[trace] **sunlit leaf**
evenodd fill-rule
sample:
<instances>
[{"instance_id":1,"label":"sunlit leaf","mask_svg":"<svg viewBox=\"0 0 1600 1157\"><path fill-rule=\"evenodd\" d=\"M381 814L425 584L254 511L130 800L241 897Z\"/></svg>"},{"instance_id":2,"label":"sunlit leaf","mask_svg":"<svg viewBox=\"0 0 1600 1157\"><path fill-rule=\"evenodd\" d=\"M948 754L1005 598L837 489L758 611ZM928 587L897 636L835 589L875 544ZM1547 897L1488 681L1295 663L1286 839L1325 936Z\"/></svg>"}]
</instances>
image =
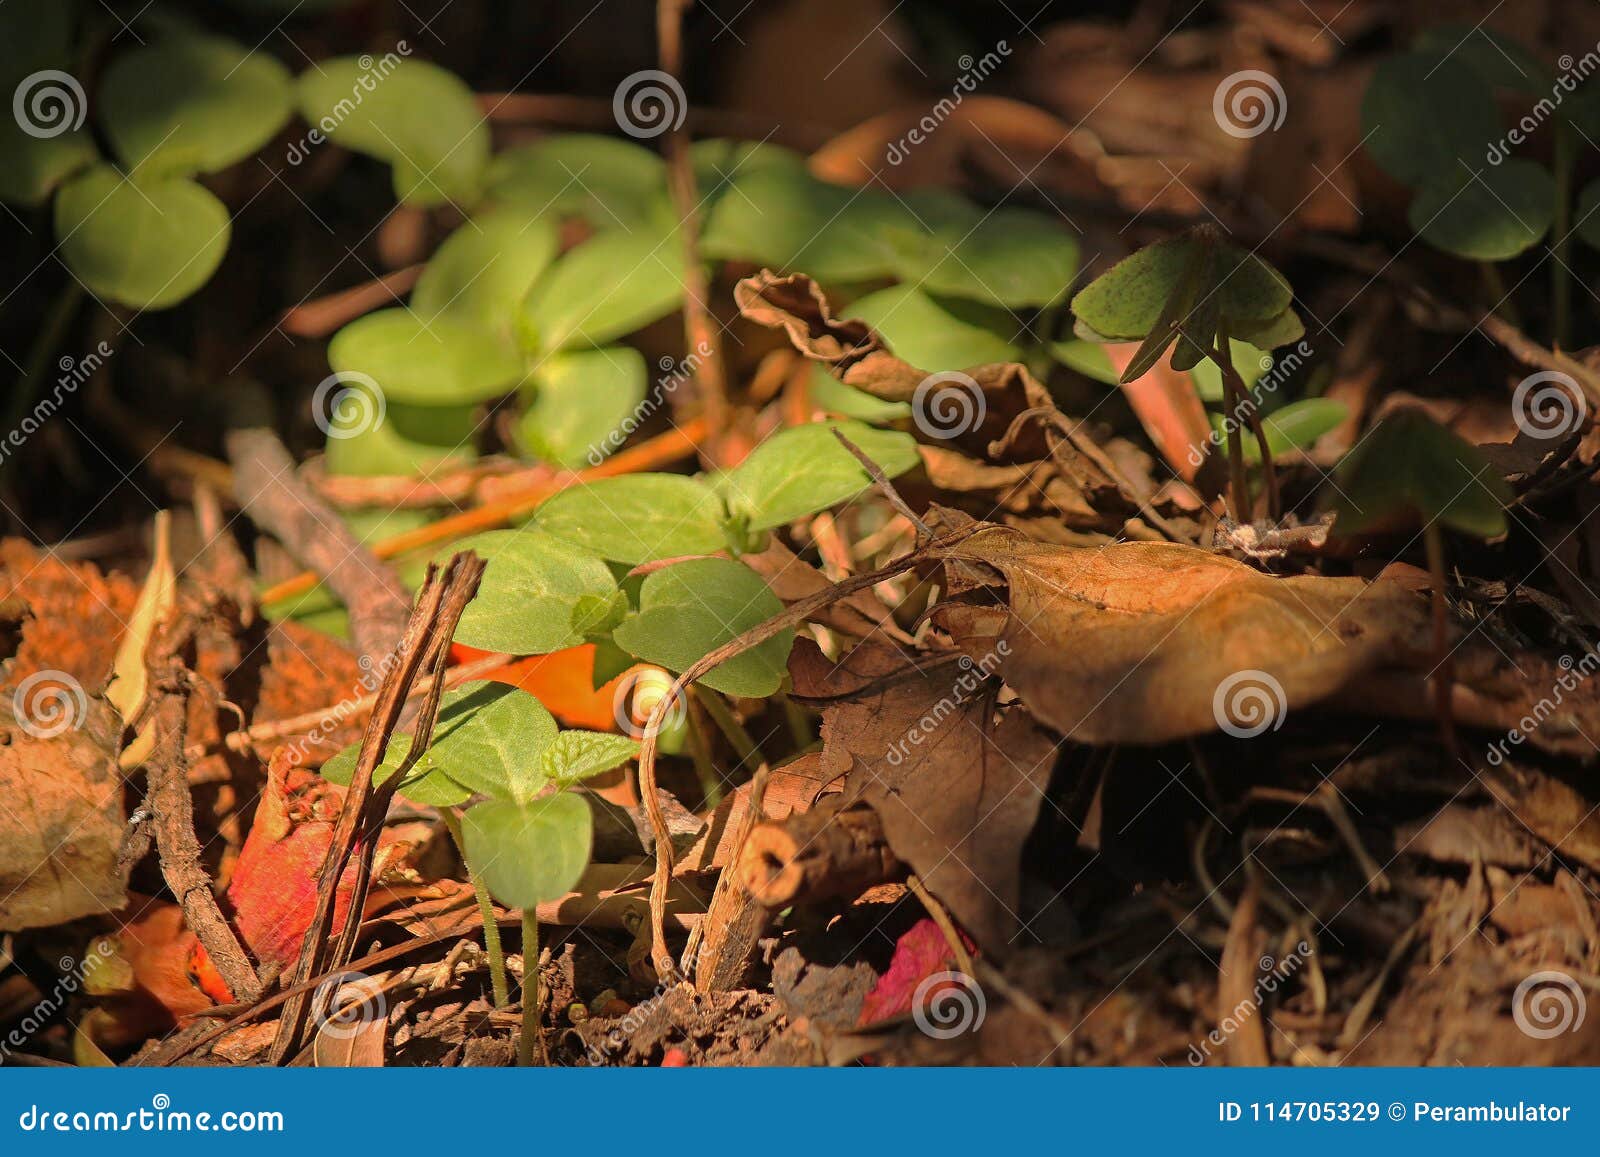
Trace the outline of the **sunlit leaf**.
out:
<instances>
[{"instance_id":1,"label":"sunlit leaf","mask_svg":"<svg viewBox=\"0 0 1600 1157\"><path fill-rule=\"evenodd\" d=\"M455 75L430 63L390 53L381 58L347 56L320 61L305 70L298 79L298 104L304 120L338 144L392 164L396 196L409 203L425 207L451 202L470 206L479 195L490 152L489 126L470 89Z\"/></svg>"},{"instance_id":2,"label":"sunlit leaf","mask_svg":"<svg viewBox=\"0 0 1600 1157\"><path fill-rule=\"evenodd\" d=\"M916 284L929 294L975 300L1006 307L1043 306L1065 295L1077 271L1079 248L1075 236L1056 219L1028 209L999 208L983 217L974 227L961 224L937 230L913 256L901 265L900 279Z\"/></svg>"},{"instance_id":3,"label":"sunlit leaf","mask_svg":"<svg viewBox=\"0 0 1600 1157\"><path fill-rule=\"evenodd\" d=\"M603 231L561 257L535 284L521 306L519 326L523 341L532 349L546 353L577 345L605 345L676 310L682 301L684 272L682 245L676 233L637 229Z\"/></svg>"},{"instance_id":4,"label":"sunlit leaf","mask_svg":"<svg viewBox=\"0 0 1600 1157\"><path fill-rule=\"evenodd\" d=\"M106 69L100 85L98 106L106 134L127 168L147 166L170 175L219 171L253 154L274 137L292 112L294 88L290 72L273 56L218 37L178 33L121 52Z\"/></svg>"},{"instance_id":5,"label":"sunlit leaf","mask_svg":"<svg viewBox=\"0 0 1600 1157\"><path fill-rule=\"evenodd\" d=\"M542 754L542 769L547 777L559 787L565 788L591 777L611 770L637 755L639 742L622 735L590 731L568 730L560 733L553 744Z\"/></svg>"},{"instance_id":6,"label":"sunlit leaf","mask_svg":"<svg viewBox=\"0 0 1600 1157\"><path fill-rule=\"evenodd\" d=\"M1310 447L1324 434L1335 428L1346 418L1348 411L1344 404L1330 399L1312 398L1289 403L1261 418L1270 451L1275 459L1292 451ZM1243 439L1242 445L1244 461L1254 464L1260 461L1259 447L1254 438L1247 434ZM1225 432L1223 415L1212 415L1212 426L1220 435Z\"/></svg>"},{"instance_id":7,"label":"sunlit leaf","mask_svg":"<svg viewBox=\"0 0 1600 1157\"><path fill-rule=\"evenodd\" d=\"M401 476L431 472L450 465L463 465L478 457L474 443L479 423L471 406L414 406L390 402L384 406L381 420L376 420L377 408L363 385L348 382L344 388L369 395L364 399L330 400L331 406L349 405L354 425L347 428L338 425L336 409L332 429L342 432L348 428L348 436L329 437L324 451L324 464L330 475Z\"/></svg>"},{"instance_id":8,"label":"sunlit leaf","mask_svg":"<svg viewBox=\"0 0 1600 1157\"><path fill-rule=\"evenodd\" d=\"M1020 328L1008 314L969 302L937 300L913 286L899 285L875 292L850 304L841 312L867 323L887 341L894 355L929 373L964 369L977 365L1018 360L1021 351L1005 336Z\"/></svg>"},{"instance_id":9,"label":"sunlit leaf","mask_svg":"<svg viewBox=\"0 0 1600 1157\"><path fill-rule=\"evenodd\" d=\"M414 802L426 806L443 807L459 805L471 797L471 791L453 780L438 766L421 767L420 763L407 776L398 789L399 793ZM361 744L357 742L346 747L326 762L320 770L323 777L333 783L347 787L353 780ZM394 776L411 747L411 736L404 734L393 735L385 754L385 759L374 771L373 780L374 786L384 784Z\"/></svg>"},{"instance_id":10,"label":"sunlit leaf","mask_svg":"<svg viewBox=\"0 0 1600 1157\"><path fill-rule=\"evenodd\" d=\"M590 635L609 629L627 608L610 568L599 557L534 528L486 532L451 546L448 551L474 550L488 563L477 595L464 611L455 636L456 641L480 649L517 655L545 654L583 643Z\"/></svg>"},{"instance_id":11,"label":"sunlit leaf","mask_svg":"<svg viewBox=\"0 0 1600 1157\"><path fill-rule=\"evenodd\" d=\"M61 187L54 206L55 230L63 259L95 295L138 309L162 309L178 303L207 283L226 253L232 228L226 207L203 186L181 177L134 183L108 164L98 164L82 172Z\"/></svg>"},{"instance_id":12,"label":"sunlit leaf","mask_svg":"<svg viewBox=\"0 0 1600 1157\"><path fill-rule=\"evenodd\" d=\"M492 895L502 904L529 910L541 903L560 899L576 885L588 863L592 842L592 817L587 803L576 794L564 793L524 803L493 801L476 804L465 813L462 822L467 861L480 875Z\"/></svg>"},{"instance_id":13,"label":"sunlit leaf","mask_svg":"<svg viewBox=\"0 0 1600 1157\"><path fill-rule=\"evenodd\" d=\"M908 434L875 429L858 422L813 423L784 430L763 441L736 467L719 478L715 484L726 499L729 513L754 531L769 529L849 500L874 484L862 465L831 432L836 427L892 478L921 464L914 440Z\"/></svg>"},{"instance_id":14,"label":"sunlit leaf","mask_svg":"<svg viewBox=\"0 0 1600 1157\"><path fill-rule=\"evenodd\" d=\"M481 402L505 393L521 380L525 367L517 353L487 330L446 315L427 320L406 308L392 308L363 316L342 328L330 341L327 359L336 372L365 374L376 381L388 401L420 405L448 406Z\"/></svg>"},{"instance_id":15,"label":"sunlit leaf","mask_svg":"<svg viewBox=\"0 0 1600 1157\"><path fill-rule=\"evenodd\" d=\"M640 591L640 611L617 627L612 636L621 647L640 658L680 673L712 651L781 612L784 607L759 576L742 564L728 559L706 558L676 564L648 574ZM781 684L795 632L788 629L717 666L700 681L710 687L736 696L763 697L773 694Z\"/></svg>"},{"instance_id":16,"label":"sunlit leaf","mask_svg":"<svg viewBox=\"0 0 1600 1157\"><path fill-rule=\"evenodd\" d=\"M547 356L537 365L530 380L534 393L518 424L518 442L529 455L575 470L597 464L619 446L627 431L624 425L645 397L648 374L644 357L631 347L613 346L594 350L580 350Z\"/></svg>"},{"instance_id":17,"label":"sunlit leaf","mask_svg":"<svg viewBox=\"0 0 1600 1157\"><path fill-rule=\"evenodd\" d=\"M665 166L658 154L631 141L597 134L566 133L507 149L495 156L489 167L485 195L498 204L513 204L524 212L554 220L567 215L582 216L598 229L630 227L647 219L652 207L665 192Z\"/></svg>"},{"instance_id":18,"label":"sunlit leaf","mask_svg":"<svg viewBox=\"0 0 1600 1157\"><path fill-rule=\"evenodd\" d=\"M598 481L564 490L541 505L534 524L552 535L584 547L607 559L631 565L678 556L713 553L726 547L726 514L717 492L701 480L670 474L641 474Z\"/></svg>"},{"instance_id":19,"label":"sunlit leaf","mask_svg":"<svg viewBox=\"0 0 1600 1157\"><path fill-rule=\"evenodd\" d=\"M447 314L487 328L509 341L513 339L518 309L529 288L544 271L559 251L555 223L513 208L481 213L463 223L440 245L418 279L411 296L412 311L428 319Z\"/></svg>"}]
</instances>

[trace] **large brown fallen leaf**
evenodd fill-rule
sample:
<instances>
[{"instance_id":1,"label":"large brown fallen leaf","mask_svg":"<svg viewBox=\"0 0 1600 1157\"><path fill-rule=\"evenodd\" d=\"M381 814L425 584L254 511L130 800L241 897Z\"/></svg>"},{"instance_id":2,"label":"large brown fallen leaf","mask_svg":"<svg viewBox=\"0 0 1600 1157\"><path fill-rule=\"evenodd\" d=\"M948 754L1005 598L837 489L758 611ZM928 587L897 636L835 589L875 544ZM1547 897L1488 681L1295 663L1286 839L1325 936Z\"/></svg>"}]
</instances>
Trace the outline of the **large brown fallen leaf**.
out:
<instances>
[{"instance_id":1,"label":"large brown fallen leaf","mask_svg":"<svg viewBox=\"0 0 1600 1157\"><path fill-rule=\"evenodd\" d=\"M124 905L127 866L117 863L125 831L122 780L116 761L117 718L101 699L91 698L61 673L35 672L50 681L26 684L0 697L0 867L0 932L49 926L118 909ZM13 706L20 702L24 712L35 712L19 720Z\"/></svg>"},{"instance_id":2,"label":"large brown fallen leaf","mask_svg":"<svg viewBox=\"0 0 1600 1157\"><path fill-rule=\"evenodd\" d=\"M1417 595L1393 583L1313 576L1274 578L1228 558L1179 544L1121 543L1097 549L1073 549L1030 541L1012 530L998 527L980 531L943 552L953 564L952 591L992 584L1005 587L1006 608L947 603L935 615L974 662L997 670L1038 719L1080 743L1158 743L1224 729L1257 733L1280 724L1286 712L1326 698L1365 671L1427 654L1427 606Z\"/></svg>"},{"instance_id":3,"label":"large brown fallen leaf","mask_svg":"<svg viewBox=\"0 0 1600 1157\"><path fill-rule=\"evenodd\" d=\"M919 671L892 649L870 645L856 649L844 664L835 665L802 639L790 661L797 694L814 701L837 700L823 710L823 774L845 776L845 796L869 803L877 812L893 853L910 866L987 951L1004 954L1019 925L1021 853L1053 768L1057 741L1020 709L996 711L991 680L964 662L942 662Z\"/></svg>"}]
</instances>

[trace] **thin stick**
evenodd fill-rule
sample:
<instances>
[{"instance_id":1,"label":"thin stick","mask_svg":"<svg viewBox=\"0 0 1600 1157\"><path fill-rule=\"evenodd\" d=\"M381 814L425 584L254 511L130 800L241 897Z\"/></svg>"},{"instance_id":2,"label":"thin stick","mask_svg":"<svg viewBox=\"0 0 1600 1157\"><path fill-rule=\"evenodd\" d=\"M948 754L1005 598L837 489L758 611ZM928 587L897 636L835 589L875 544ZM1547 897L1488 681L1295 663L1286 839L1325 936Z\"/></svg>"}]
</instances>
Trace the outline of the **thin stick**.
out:
<instances>
[{"instance_id":1,"label":"thin stick","mask_svg":"<svg viewBox=\"0 0 1600 1157\"><path fill-rule=\"evenodd\" d=\"M906 877L907 888L917 897L941 931L961 971L976 980L977 976L973 960L959 932L944 905L933 896L919 877L913 874Z\"/></svg>"},{"instance_id":2,"label":"thin stick","mask_svg":"<svg viewBox=\"0 0 1600 1157\"><path fill-rule=\"evenodd\" d=\"M833 427L832 432L838 441L860 462L879 490L895 510L909 520L918 530L920 536L925 539L934 537L934 532L909 506L890 481L881 467L856 445L839 429L839 428Z\"/></svg>"},{"instance_id":3,"label":"thin stick","mask_svg":"<svg viewBox=\"0 0 1600 1157\"><path fill-rule=\"evenodd\" d=\"M495 529L531 512L550 497L570 486L603 478L656 469L695 451L709 428L702 416L643 443L621 451L592 468L533 486L411 531L379 541L370 548L374 556L386 560L408 552L437 545L484 530ZM307 570L262 592L260 602L265 605L304 594L318 584L317 574Z\"/></svg>"},{"instance_id":4,"label":"thin stick","mask_svg":"<svg viewBox=\"0 0 1600 1157\"><path fill-rule=\"evenodd\" d=\"M1269 518L1276 524L1281 510L1278 482L1270 448L1260 416L1258 405L1248 396L1249 392L1231 359L1224 351L1230 347L1223 340L1206 353L1218 367L1230 393L1236 401L1235 415L1242 413L1250 426L1257 444L1267 490ZM1238 516L1244 521L1251 521L1252 513L1247 507ZM1236 463L1242 480L1242 452ZM1230 424L1230 436L1237 434L1237 423ZM1234 444L1230 439L1230 454Z\"/></svg>"},{"instance_id":5,"label":"thin stick","mask_svg":"<svg viewBox=\"0 0 1600 1157\"><path fill-rule=\"evenodd\" d=\"M733 748L739 760L739 767L760 765L766 761L758 746L742 723L735 717L729 706L716 691L698 686L692 689L696 699L703 707ZM715 802L708 801L707 806L715 807Z\"/></svg>"},{"instance_id":6,"label":"thin stick","mask_svg":"<svg viewBox=\"0 0 1600 1157\"><path fill-rule=\"evenodd\" d=\"M726 429L728 418L727 385L719 329L710 315L708 277L700 259L698 198L686 124L687 109L674 110L669 103L664 115L683 114L680 123L673 125L666 137L667 182L679 223L684 255L683 275L685 339L690 355L695 356L694 377L701 406L713 439ZM682 28L684 13L693 0L658 0L657 17L660 69L677 82L683 71Z\"/></svg>"},{"instance_id":7,"label":"thin stick","mask_svg":"<svg viewBox=\"0 0 1600 1157\"><path fill-rule=\"evenodd\" d=\"M451 807L438 808L441 819L457 848L474 892L483 926L484 942L489 961L494 1007L501 1008L509 1004L509 987L502 943L492 901L481 875L473 867L467 857L464 835L459 817Z\"/></svg>"},{"instance_id":8,"label":"thin stick","mask_svg":"<svg viewBox=\"0 0 1600 1157\"><path fill-rule=\"evenodd\" d=\"M475 594L485 563L468 551L453 557L443 572L430 565L414 611L365 732L356 765L323 865L315 911L305 934L292 982L298 986L330 964L335 970L350 958L361 920L375 839L375 828L400 782L427 747L443 686L439 674L461 612ZM434 668L436 680L419 715L412 745L396 774L375 790L372 781L404 708L409 689L428 666ZM299 995L286 1004L270 1054L271 1063L281 1065L297 1051L305 1031L309 1000ZM346 868L358 854L360 863L342 931L334 943L335 899Z\"/></svg>"}]
</instances>

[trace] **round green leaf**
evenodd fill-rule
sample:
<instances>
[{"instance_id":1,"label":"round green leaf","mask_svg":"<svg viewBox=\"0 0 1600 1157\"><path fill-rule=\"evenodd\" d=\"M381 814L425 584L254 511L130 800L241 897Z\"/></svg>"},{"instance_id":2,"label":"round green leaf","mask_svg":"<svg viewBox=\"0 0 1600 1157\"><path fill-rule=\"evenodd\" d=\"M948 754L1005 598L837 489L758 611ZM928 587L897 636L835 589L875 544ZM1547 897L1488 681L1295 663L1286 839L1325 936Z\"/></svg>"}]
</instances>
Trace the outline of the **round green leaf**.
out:
<instances>
[{"instance_id":1,"label":"round green leaf","mask_svg":"<svg viewBox=\"0 0 1600 1157\"><path fill-rule=\"evenodd\" d=\"M1554 183L1551 174L1536 162L1513 159L1475 174L1459 170L1444 179L1424 184L1412 201L1407 217L1413 229L1434 247L1467 259L1488 262L1507 260L1526 251L1545 236L1553 219Z\"/></svg>"},{"instance_id":2,"label":"round green leaf","mask_svg":"<svg viewBox=\"0 0 1600 1157\"><path fill-rule=\"evenodd\" d=\"M98 104L107 136L128 168L147 166L171 175L219 171L251 155L272 139L291 114L294 84L286 67L262 50L251 51L227 39L180 33L131 50L115 58L102 77Z\"/></svg>"},{"instance_id":3,"label":"round green leaf","mask_svg":"<svg viewBox=\"0 0 1600 1157\"><path fill-rule=\"evenodd\" d=\"M630 227L647 219L651 208L665 192L665 164L657 154L635 143L604 135L567 133L508 149L495 156L488 170L486 195L496 203L514 205L526 212L553 218L566 215L582 216L597 228Z\"/></svg>"},{"instance_id":4,"label":"round green leaf","mask_svg":"<svg viewBox=\"0 0 1600 1157\"><path fill-rule=\"evenodd\" d=\"M549 355L535 368L532 378L533 398L518 424L518 442L529 454L573 470L596 465L622 444L647 389L647 368L643 355L630 347L614 346Z\"/></svg>"},{"instance_id":5,"label":"round green leaf","mask_svg":"<svg viewBox=\"0 0 1600 1157\"><path fill-rule=\"evenodd\" d=\"M174 305L199 289L212 276L227 250L232 226L225 206L204 187L184 178L167 178L135 183L107 164L97 164L74 177L61 188L54 206L55 231L63 258L94 294L137 309L160 309Z\"/></svg>"},{"instance_id":6,"label":"round green leaf","mask_svg":"<svg viewBox=\"0 0 1600 1157\"><path fill-rule=\"evenodd\" d=\"M95 162L99 157L88 129L66 129L61 134L42 138L24 131L16 117L2 117L0 121L0 201L30 208L42 205L59 185L75 173Z\"/></svg>"},{"instance_id":7,"label":"round green leaf","mask_svg":"<svg viewBox=\"0 0 1600 1157\"><path fill-rule=\"evenodd\" d=\"M438 406L473 404L502 395L518 383L525 372L522 361L515 351L481 327L445 315L428 320L405 308L392 308L363 316L342 328L330 341L327 359L336 372L368 375L377 382L388 402Z\"/></svg>"},{"instance_id":8,"label":"round green leaf","mask_svg":"<svg viewBox=\"0 0 1600 1157\"><path fill-rule=\"evenodd\" d=\"M477 199L489 159L490 135L486 117L481 113L471 89L451 73L435 65L390 53L378 59L349 56L320 61L299 76L297 96L301 114L313 128L342 146L391 163L396 195L405 202L424 207L452 202L469 205Z\"/></svg>"},{"instance_id":9,"label":"round green leaf","mask_svg":"<svg viewBox=\"0 0 1600 1157\"><path fill-rule=\"evenodd\" d=\"M555 257L560 243L553 222L516 209L502 209L475 216L461 225L440 245L418 279L411 295L411 309L426 320L446 315L481 326L510 341L521 302L532 285Z\"/></svg>"},{"instance_id":10,"label":"round green leaf","mask_svg":"<svg viewBox=\"0 0 1600 1157\"><path fill-rule=\"evenodd\" d=\"M1418 410L1403 410L1390 415L1364 437L1341 463L1334 501L1337 534L1343 535L1416 526L1434 521L1479 538L1493 538L1506 532L1505 510L1512 493L1502 477L1477 449Z\"/></svg>"},{"instance_id":11,"label":"round green leaf","mask_svg":"<svg viewBox=\"0 0 1600 1157\"><path fill-rule=\"evenodd\" d=\"M921 464L914 440L907 434L876 429L858 422L813 423L780 431L759 444L737 467L721 476L715 483L727 502L729 513L752 531L771 529L848 500L873 486L873 480L856 457L839 442L832 432L836 427L892 478Z\"/></svg>"},{"instance_id":12,"label":"round green leaf","mask_svg":"<svg viewBox=\"0 0 1600 1157\"><path fill-rule=\"evenodd\" d=\"M603 558L631 565L681 556L713 553L727 547L723 502L715 490L700 480L674 474L641 474L598 481L565 489L540 506L534 525L550 534L589 549Z\"/></svg>"},{"instance_id":13,"label":"round green leaf","mask_svg":"<svg viewBox=\"0 0 1600 1157\"><path fill-rule=\"evenodd\" d=\"M758 575L742 564L722 557L686 561L648 574L640 591L640 610L617 627L612 636L621 647L644 660L681 673L711 651L782 612L783 605ZM720 664L699 681L712 688L735 696L764 697L773 694L781 685L794 635L793 630L784 630L774 637Z\"/></svg>"},{"instance_id":14,"label":"round green leaf","mask_svg":"<svg viewBox=\"0 0 1600 1157\"><path fill-rule=\"evenodd\" d=\"M519 329L527 346L546 354L573 345L603 345L632 332L677 309L682 300L684 271L681 239L676 233L642 228L604 231L562 256L535 284L522 304Z\"/></svg>"},{"instance_id":15,"label":"round green leaf","mask_svg":"<svg viewBox=\"0 0 1600 1157\"><path fill-rule=\"evenodd\" d=\"M576 794L561 793L543 799L521 803L492 801L478 804L467 810L462 823L467 861L481 877L492 895L502 904L529 910L541 903L560 899L576 885L588 864L592 842L592 817L587 802Z\"/></svg>"},{"instance_id":16,"label":"round green leaf","mask_svg":"<svg viewBox=\"0 0 1600 1157\"><path fill-rule=\"evenodd\" d=\"M785 170L791 173L805 171L807 159L801 154L788 148L766 142L709 138L693 142L689 150L696 180L696 188L702 204L702 220L709 214L710 209L735 182L752 174L770 170Z\"/></svg>"},{"instance_id":17,"label":"round green leaf","mask_svg":"<svg viewBox=\"0 0 1600 1157\"><path fill-rule=\"evenodd\" d=\"M1393 178L1413 188L1461 171L1463 164L1474 170L1480 167L1487 150L1501 135L1499 113L1490 88L1460 59L1433 53L1412 53L1388 57L1379 63L1364 94L1361 112L1364 147L1375 162Z\"/></svg>"},{"instance_id":18,"label":"round green leaf","mask_svg":"<svg viewBox=\"0 0 1600 1157\"><path fill-rule=\"evenodd\" d=\"M1027 209L1000 208L984 217L975 227L953 226L936 231L919 251L902 263L900 277L930 294L980 301L1004 307L1044 306L1065 295L1078 269L1079 246L1073 234L1052 217Z\"/></svg>"},{"instance_id":19,"label":"round green leaf","mask_svg":"<svg viewBox=\"0 0 1600 1157\"><path fill-rule=\"evenodd\" d=\"M989 363L1018 361L1021 353L1005 336L1019 328L1009 315L964 301L939 301L911 285L900 285L872 293L851 304L844 312L868 324L886 340L895 355L920 369L931 372L958 370Z\"/></svg>"},{"instance_id":20,"label":"round green leaf","mask_svg":"<svg viewBox=\"0 0 1600 1157\"><path fill-rule=\"evenodd\" d=\"M324 453L324 466L330 474L352 476L404 476L430 472L446 466L467 464L478 457L474 442L479 423L471 406L416 406L387 402L380 411L364 386L350 381L344 388L361 392L362 398L345 402L334 401L328 428L344 436L329 436ZM339 417L347 404L356 424L350 428L340 424Z\"/></svg>"},{"instance_id":21,"label":"round green leaf","mask_svg":"<svg viewBox=\"0 0 1600 1157\"><path fill-rule=\"evenodd\" d=\"M599 557L534 528L481 533L449 548L450 553L465 549L474 550L488 562L476 598L466 606L455 636L457 641L476 648L519 655L543 654L580 644L591 635L609 627L627 607L610 568Z\"/></svg>"},{"instance_id":22,"label":"round green leaf","mask_svg":"<svg viewBox=\"0 0 1600 1157\"><path fill-rule=\"evenodd\" d=\"M527 801L537 795L547 782L541 766L542 753L555 741L558 725L536 697L516 687L487 681L466 683L444 694L430 746L418 762L418 773L438 768L468 789L500 800Z\"/></svg>"}]
</instances>

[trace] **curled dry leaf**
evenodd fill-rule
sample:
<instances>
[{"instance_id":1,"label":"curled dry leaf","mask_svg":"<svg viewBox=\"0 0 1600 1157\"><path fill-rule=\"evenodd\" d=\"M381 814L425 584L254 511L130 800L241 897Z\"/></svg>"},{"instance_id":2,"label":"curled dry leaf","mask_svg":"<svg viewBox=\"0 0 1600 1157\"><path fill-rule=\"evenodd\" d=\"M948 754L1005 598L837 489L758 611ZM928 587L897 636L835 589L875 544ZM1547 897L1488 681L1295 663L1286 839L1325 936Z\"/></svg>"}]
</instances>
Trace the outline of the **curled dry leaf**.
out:
<instances>
[{"instance_id":1,"label":"curled dry leaf","mask_svg":"<svg viewBox=\"0 0 1600 1157\"><path fill-rule=\"evenodd\" d=\"M890 847L949 908L956 919L990 952L1004 953L1019 923L1021 852L1054 765L1057 741L1020 709L997 711L988 668L961 662L934 662L920 671L896 650L868 644L835 665L802 639L790 659L798 697L832 703L823 710L823 774L844 776L846 801L865 801L877 811Z\"/></svg>"}]
</instances>

